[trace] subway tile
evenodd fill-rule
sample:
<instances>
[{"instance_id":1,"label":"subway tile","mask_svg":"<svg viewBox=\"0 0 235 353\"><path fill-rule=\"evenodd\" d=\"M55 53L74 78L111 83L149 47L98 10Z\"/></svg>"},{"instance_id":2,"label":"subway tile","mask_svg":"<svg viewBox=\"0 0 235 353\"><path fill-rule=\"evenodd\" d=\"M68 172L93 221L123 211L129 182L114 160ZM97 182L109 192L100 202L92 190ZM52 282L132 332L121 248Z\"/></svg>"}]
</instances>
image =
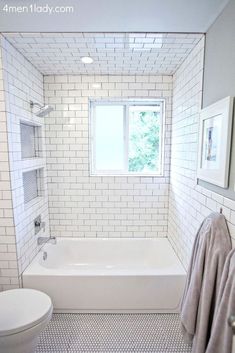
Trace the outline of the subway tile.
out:
<instances>
[{"instance_id":1,"label":"subway tile","mask_svg":"<svg viewBox=\"0 0 235 353\"><path fill-rule=\"evenodd\" d=\"M169 199L169 209L168 234L170 241L185 267L187 267L190 257L193 242L198 228L203 219L212 211L218 211L222 206L232 236L234 236L234 223L235 221L232 209L235 209L234 201L227 199L200 186L196 185L196 162L197 158L196 154L198 141L198 132L199 113L201 106L201 101L203 62L203 57L204 39L201 40L173 76L173 99L172 122L172 145L173 147L171 161L171 183Z\"/></svg>"},{"instance_id":2,"label":"subway tile","mask_svg":"<svg viewBox=\"0 0 235 353\"><path fill-rule=\"evenodd\" d=\"M199 42L202 35L195 34L190 38L185 38L185 34L169 34L159 39L159 34L152 34L149 38L147 33L144 34L134 33L128 36L128 47L125 40L117 33L108 34L84 33L74 34L71 33L63 36L59 33L54 33L49 35L46 33L35 33L28 37L17 36L19 34L4 33L4 36L31 62L46 76L46 83L52 83L57 82L66 83L67 79L63 73L70 74L69 82L74 82L72 74L82 74L85 81L92 82L95 73L99 73L103 75L110 75L109 82L121 82L122 78L121 75L125 75L126 81L123 82L149 82L151 74L158 75L159 71L155 65L156 60L161 60L161 67L160 71L166 75L172 75L185 59L190 50ZM86 56L88 51L95 60L91 66L78 63L78 59L82 56ZM131 81L129 76L134 73L137 73L143 77ZM57 77L49 78L49 75L55 74L56 70ZM24 62L19 52L18 60ZM14 49L11 54L14 56Z\"/></svg>"},{"instance_id":3,"label":"subway tile","mask_svg":"<svg viewBox=\"0 0 235 353\"><path fill-rule=\"evenodd\" d=\"M25 161L21 161L20 134L20 116L32 121L32 122L41 124L42 120L30 113L29 99L30 100L43 104L43 77L11 44L2 37L0 37L1 49L4 53L0 67L0 70L3 74L5 81L4 90L4 95L0 95L5 99L7 110L7 114L1 114L1 121L7 123L8 137L8 144L7 146L6 129L0 131L5 131L5 138L1 139L1 143L5 144L4 151L9 152L9 161L1 157L0 168L0 196L1 200L0 213L1 216L1 208L4 208L3 217L0 218L0 247L7 246L4 253L0 259L4 258L5 264L8 263L8 268L1 272L2 276L8 281L3 284L5 289L20 286L19 280L19 276L29 262L30 259L37 248L36 239L34 236L33 221L39 213L46 222L46 232L48 232L48 218L46 178L46 173L44 180L44 201L34 205L29 209L25 209L24 205L22 185L22 169L27 168L34 168L37 163L32 160ZM45 145L42 151L44 158L40 159L40 166L45 168ZM48 86L55 83L54 78L48 77L44 79ZM11 173L9 173L9 167L11 167ZM18 274L18 267L20 271Z\"/></svg>"},{"instance_id":4,"label":"subway tile","mask_svg":"<svg viewBox=\"0 0 235 353\"><path fill-rule=\"evenodd\" d=\"M33 227L33 219L40 213L47 224L46 234L49 234L48 222L50 213L51 235L62 236L152 237L169 236L171 242L185 266L188 262L196 230L204 216L213 210L217 210L220 205L227 209L226 214L229 219L229 226L233 235L235 227L234 204L230 201L195 185L195 160L197 148L197 135L203 67L203 40L196 46L181 66L182 58L185 54L192 39L186 36L185 46L182 51L178 51L178 40L176 46L168 56L175 55L175 62L181 65L175 73L175 65L166 60L171 75L147 75L148 67L139 75L94 75L88 70L85 75L64 75L62 70L59 75L48 75L44 77L5 40L3 48L5 64L0 65L0 72L4 71L4 65L9 65L7 81L10 93L6 93L8 114L1 114L1 122L5 127L8 119L9 147L6 138L1 139L2 151L9 152L10 160L1 161L0 184L0 198L5 198L9 223L3 227L0 239L0 260L8 267L0 281L0 288L19 285L18 276L15 266L17 258L20 274L37 251ZM88 130L89 98L102 99L127 97L139 98L142 97L162 97L166 99L166 131L165 176L161 178L117 177L89 177ZM35 205L32 209L26 210L23 203L20 153L19 116L23 115L35 122L43 122L31 115L27 104L29 92L32 100L43 103L43 93L46 102L53 105L54 111L43 120L46 149L43 150L42 166L46 167L47 156L47 173L44 180L45 192L42 202ZM103 62L103 67L107 67L107 60L121 60L109 46L107 58ZM73 51L80 39L69 36L68 49ZM102 45L105 43L105 35L98 41L100 58L104 52ZM171 187L169 191L169 179L171 144L171 135L173 147L171 165ZM55 67L45 61L42 65L49 74ZM12 205L15 210L15 220L24 220L13 226ZM59 38L50 43L52 49L61 44ZM10 176L15 189L10 199ZM93 89L92 82L101 83L101 89ZM140 39L138 44L147 45L153 43L150 36L151 43ZM9 174L9 163L15 165L14 171ZM106 41L111 47L120 36L113 40ZM0 101L4 102L5 96L0 89ZM23 75L16 70L17 66L22 68ZM134 61L140 54L136 51ZM43 46L43 41L39 40L38 44ZM4 110L4 105L0 105L0 109ZM9 101L16 102L10 106ZM30 161L27 167L33 166ZM1 259L1 251L5 252ZM173 37L169 37L169 44Z\"/></svg>"}]
</instances>

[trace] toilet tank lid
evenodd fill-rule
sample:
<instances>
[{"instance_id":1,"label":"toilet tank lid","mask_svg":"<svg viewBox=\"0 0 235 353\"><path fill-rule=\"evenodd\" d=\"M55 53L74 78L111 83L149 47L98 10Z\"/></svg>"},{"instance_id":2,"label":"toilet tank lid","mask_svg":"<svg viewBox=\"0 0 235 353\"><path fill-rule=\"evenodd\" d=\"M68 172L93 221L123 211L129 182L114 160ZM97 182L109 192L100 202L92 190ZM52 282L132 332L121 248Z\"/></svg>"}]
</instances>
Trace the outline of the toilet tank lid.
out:
<instances>
[{"instance_id":1,"label":"toilet tank lid","mask_svg":"<svg viewBox=\"0 0 235 353\"><path fill-rule=\"evenodd\" d=\"M50 315L52 311L52 303L50 297L46 294L37 290L31 289L19 288L21 289L14 289L0 292L0 336L4 336L12 334L17 333L30 328L40 323Z\"/></svg>"}]
</instances>

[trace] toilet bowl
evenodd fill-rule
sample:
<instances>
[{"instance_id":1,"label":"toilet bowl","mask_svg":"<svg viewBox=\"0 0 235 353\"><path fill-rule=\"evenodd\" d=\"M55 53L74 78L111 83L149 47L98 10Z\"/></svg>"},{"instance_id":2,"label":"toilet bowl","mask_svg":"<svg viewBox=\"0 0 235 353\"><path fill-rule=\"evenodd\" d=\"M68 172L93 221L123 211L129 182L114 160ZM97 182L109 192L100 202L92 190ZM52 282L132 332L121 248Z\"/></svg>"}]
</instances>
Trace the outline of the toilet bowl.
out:
<instances>
[{"instance_id":1,"label":"toilet bowl","mask_svg":"<svg viewBox=\"0 0 235 353\"><path fill-rule=\"evenodd\" d=\"M31 353L35 352L36 347L40 333L42 332L50 320L52 315L53 307L50 297L44 293L36 290L23 288L25 289L16 289L0 292L0 353Z\"/></svg>"}]
</instances>

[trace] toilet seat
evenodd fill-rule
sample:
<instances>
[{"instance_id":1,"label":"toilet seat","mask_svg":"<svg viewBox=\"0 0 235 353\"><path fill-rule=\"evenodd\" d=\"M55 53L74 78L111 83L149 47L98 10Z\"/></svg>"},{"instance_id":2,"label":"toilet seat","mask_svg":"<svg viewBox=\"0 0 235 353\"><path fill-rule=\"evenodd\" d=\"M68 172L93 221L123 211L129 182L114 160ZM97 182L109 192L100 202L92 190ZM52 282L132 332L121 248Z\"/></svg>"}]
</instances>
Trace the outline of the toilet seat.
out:
<instances>
[{"instance_id":1,"label":"toilet seat","mask_svg":"<svg viewBox=\"0 0 235 353\"><path fill-rule=\"evenodd\" d=\"M0 337L15 334L33 327L45 320L51 315L53 308L52 303L50 297L46 294L42 292L32 289L15 289L4 291L0 293Z\"/></svg>"}]
</instances>

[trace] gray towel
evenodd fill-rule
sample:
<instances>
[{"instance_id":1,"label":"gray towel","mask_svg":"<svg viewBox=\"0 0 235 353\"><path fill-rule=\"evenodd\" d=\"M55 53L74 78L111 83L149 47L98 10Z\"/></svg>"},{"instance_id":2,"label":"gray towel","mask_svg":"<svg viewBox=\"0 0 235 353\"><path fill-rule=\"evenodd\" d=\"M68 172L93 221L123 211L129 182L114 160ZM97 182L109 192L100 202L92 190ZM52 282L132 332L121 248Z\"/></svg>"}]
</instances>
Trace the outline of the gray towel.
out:
<instances>
[{"instance_id":1,"label":"gray towel","mask_svg":"<svg viewBox=\"0 0 235 353\"><path fill-rule=\"evenodd\" d=\"M192 353L205 353L209 339L214 315L214 310L217 304L220 283L223 269L226 257L232 247L230 237L225 219L223 215L218 213L212 213L204 220L196 236L194 244L189 268L187 276L185 289L181 306L181 326L183 335L186 341L192 341L193 344Z\"/></svg>"},{"instance_id":2,"label":"gray towel","mask_svg":"<svg viewBox=\"0 0 235 353\"><path fill-rule=\"evenodd\" d=\"M216 309L215 316L213 323L211 335L206 352L207 353L231 353L232 349L232 331L228 324L227 320L231 314L235 315L235 248L229 254L226 260L223 272L219 293L218 300L218 305Z\"/></svg>"}]
</instances>

